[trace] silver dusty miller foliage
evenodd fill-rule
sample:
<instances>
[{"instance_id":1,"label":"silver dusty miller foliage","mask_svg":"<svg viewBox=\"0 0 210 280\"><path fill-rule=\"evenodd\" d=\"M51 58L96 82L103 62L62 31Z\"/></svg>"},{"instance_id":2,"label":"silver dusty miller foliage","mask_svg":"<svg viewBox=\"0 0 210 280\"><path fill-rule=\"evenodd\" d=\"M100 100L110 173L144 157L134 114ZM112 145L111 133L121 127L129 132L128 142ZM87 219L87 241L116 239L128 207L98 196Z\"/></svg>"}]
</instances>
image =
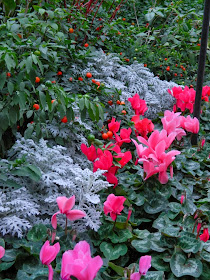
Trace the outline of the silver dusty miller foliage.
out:
<instances>
[{"instance_id":1,"label":"silver dusty miller foliage","mask_svg":"<svg viewBox=\"0 0 210 280\"><path fill-rule=\"evenodd\" d=\"M111 89L115 88L121 91L121 99L125 101L137 93L140 95L140 98L145 100L148 106L148 110L144 116L152 119L157 117L157 113L165 111L167 109L172 109L174 103L174 99L167 91L168 89L178 85L172 82L162 81L152 73L142 64L135 62L130 65L122 65L120 58L115 55L117 54L111 54L107 55L102 52L104 51L96 51L89 60L87 67L83 72L83 74L90 72L93 74L94 78L104 83L107 87Z\"/></svg>"},{"instance_id":2,"label":"silver dusty miller foliage","mask_svg":"<svg viewBox=\"0 0 210 280\"><path fill-rule=\"evenodd\" d=\"M100 219L102 208L98 192L110 186L108 182L99 178L105 172L101 170L94 173L89 169L82 169L79 165L74 163L66 148L58 145L49 147L47 141L41 139L38 144L31 139L19 138L9 152L9 155L14 155L14 152L19 158L25 155L26 161L40 168L42 175L41 181L37 183L25 178L17 177L11 178L16 181L23 187L17 190L13 190L10 188L2 188L0 196L0 231L3 235L7 234L16 235L21 238L34 224L39 223L49 224L52 215L59 210L55 199L59 196L63 196L70 197L75 194L76 200L74 209L79 209L85 211L87 216L73 223L71 226L79 231L83 231L89 227L97 231L100 225ZM58 224L64 227L64 222L63 215L58 215Z\"/></svg>"},{"instance_id":3,"label":"silver dusty miller foliage","mask_svg":"<svg viewBox=\"0 0 210 280\"><path fill-rule=\"evenodd\" d=\"M100 51L96 51L90 54L88 58L87 68L82 70L79 65L71 65L72 69L75 73L79 73L84 76L87 72L91 72L93 76L96 80L104 83L106 87L110 89L112 93L114 89L121 90L121 100L126 102L129 97L131 97L137 93L140 95L140 98L145 100L148 106L148 110L144 116L153 119L157 117L157 113L164 111L167 109L171 110L175 102L174 98L169 94L167 90L178 85L172 82L162 81L152 73L142 64L135 62L130 65L124 65L116 54L105 55L102 50ZM78 84L72 84L72 89L80 91L79 90ZM131 107L128 101L127 104Z\"/></svg>"}]
</instances>

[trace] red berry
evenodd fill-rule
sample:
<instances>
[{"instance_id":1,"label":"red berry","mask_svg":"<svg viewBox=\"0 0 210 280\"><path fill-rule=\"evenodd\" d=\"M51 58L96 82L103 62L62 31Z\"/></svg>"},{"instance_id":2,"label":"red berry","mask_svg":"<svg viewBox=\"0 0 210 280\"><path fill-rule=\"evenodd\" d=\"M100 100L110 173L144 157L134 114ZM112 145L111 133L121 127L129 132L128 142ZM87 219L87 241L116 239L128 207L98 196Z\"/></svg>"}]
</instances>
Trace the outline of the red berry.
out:
<instances>
[{"instance_id":1,"label":"red berry","mask_svg":"<svg viewBox=\"0 0 210 280\"><path fill-rule=\"evenodd\" d=\"M61 76L63 74L62 71L58 71L57 74L57 76Z\"/></svg>"},{"instance_id":2,"label":"red berry","mask_svg":"<svg viewBox=\"0 0 210 280\"><path fill-rule=\"evenodd\" d=\"M78 78L79 81L83 81L83 78L81 77Z\"/></svg>"},{"instance_id":3,"label":"red berry","mask_svg":"<svg viewBox=\"0 0 210 280\"><path fill-rule=\"evenodd\" d=\"M65 115L61 120L61 122L66 123L68 122L67 117Z\"/></svg>"},{"instance_id":4,"label":"red berry","mask_svg":"<svg viewBox=\"0 0 210 280\"><path fill-rule=\"evenodd\" d=\"M72 76L71 78L70 76L69 81L72 82L73 80Z\"/></svg>"},{"instance_id":5,"label":"red berry","mask_svg":"<svg viewBox=\"0 0 210 280\"><path fill-rule=\"evenodd\" d=\"M35 82L35 83L39 83L40 82L40 78L38 77L36 77Z\"/></svg>"},{"instance_id":6,"label":"red berry","mask_svg":"<svg viewBox=\"0 0 210 280\"><path fill-rule=\"evenodd\" d=\"M6 77L11 77L11 73L8 72L6 75L8 76Z\"/></svg>"},{"instance_id":7,"label":"red berry","mask_svg":"<svg viewBox=\"0 0 210 280\"><path fill-rule=\"evenodd\" d=\"M107 133L103 133L102 136L103 139L106 140L108 139L108 134Z\"/></svg>"},{"instance_id":8,"label":"red berry","mask_svg":"<svg viewBox=\"0 0 210 280\"><path fill-rule=\"evenodd\" d=\"M170 66L169 66L165 69L168 71L170 71Z\"/></svg>"},{"instance_id":9,"label":"red berry","mask_svg":"<svg viewBox=\"0 0 210 280\"><path fill-rule=\"evenodd\" d=\"M92 75L89 71L87 74L86 72L86 77L89 78L93 77L92 76Z\"/></svg>"},{"instance_id":10,"label":"red berry","mask_svg":"<svg viewBox=\"0 0 210 280\"><path fill-rule=\"evenodd\" d=\"M108 138L112 138L113 134L113 132L112 131L108 131L106 134L108 135Z\"/></svg>"},{"instance_id":11,"label":"red berry","mask_svg":"<svg viewBox=\"0 0 210 280\"><path fill-rule=\"evenodd\" d=\"M144 67L147 67L147 64L144 64Z\"/></svg>"},{"instance_id":12,"label":"red berry","mask_svg":"<svg viewBox=\"0 0 210 280\"><path fill-rule=\"evenodd\" d=\"M94 83L97 85L100 86L100 82L98 81Z\"/></svg>"},{"instance_id":13,"label":"red berry","mask_svg":"<svg viewBox=\"0 0 210 280\"><path fill-rule=\"evenodd\" d=\"M120 102L122 101L118 100L115 102L119 105L122 103Z\"/></svg>"},{"instance_id":14,"label":"red berry","mask_svg":"<svg viewBox=\"0 0 210 280\"><path fill-rule=\"evenodd\" d=\"M84 47L88 47L89 45L90 44L86 43L85 42Z\"/></svg>"},{"instance_id":15,"label":"red berry","mask_svg":"<svg viewBox=\"0 0 210 280\"><path fill-rule=\"evenodd\" d=\"M55 80L51 82L54 84L57 82Z\"/></svg>"},{"instance_id":16,"label":"red berry","mask_svg":"<svg viewBox=\"0 0 210 280\"><path fill-rule=\"evenodd\" d=\"M113 101L111 100L109 100L108 103L110 106L113 105Z\"/></svg>"},{"instance_id":17,"label":"red berry","mask_svg":"<svg viewBox=\"0 0 210 280\"><path fill-rule=\"evenodd\" d=\"M52 105L56 100L51 100Z\"/></svg>"},{"instance_id":18,"label":"red berry","mask_svg":"<svg viewBox=\"0 0 210 280\"><path fill-rule=\"evenodd\" d=\"M38 104L34 104L33 107L35 110L39 110L40 106Z\"/></svg>"}]
</instances>

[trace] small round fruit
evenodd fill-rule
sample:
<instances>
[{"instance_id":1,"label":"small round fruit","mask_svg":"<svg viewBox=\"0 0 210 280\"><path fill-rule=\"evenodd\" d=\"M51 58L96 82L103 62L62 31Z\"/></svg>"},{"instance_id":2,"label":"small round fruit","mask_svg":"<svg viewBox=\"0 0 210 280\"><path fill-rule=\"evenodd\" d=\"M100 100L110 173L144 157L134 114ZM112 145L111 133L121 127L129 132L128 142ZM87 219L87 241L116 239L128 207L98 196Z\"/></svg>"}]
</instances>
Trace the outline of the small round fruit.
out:
<instances>
[{"instance_id":1,"label":"small round fruit","mask_svg":"<svg viewBox=\"0 0 210 280\"><path fill-rule=\"evenodd\" d=\"M132 58L135 60L138 58L134 57Z\"/></svg>"},{"instance_id":2,"label":"small round fruit","mask_svg":"<svg viewBox=\"0 0 210 280\"><path fill-rule=\"evenodd\" d=\"M137 52L138 50L136 47L135 51Z\"/></svg>"},{"instance_id":3,"label":"small round fruit","mask_svg":"<svg viewBox=\"0 0 210 280\"><path fill-rule=\"evenodd\" d=\"M39 110L40 107L39 104L34 104L33 107L35 110Z\"/></svg>"},{"instance_id":4,"label":"small round fruit","mask_svg":"<svg viewBox=\"0 0 210 280\"><path fill-rule=\"evenodd\" d=\"M107 133L103 133L102 136L103 139L106 140L108 139L108 134Z\"/></svg>"},{"instance_id":5,"label":"small round fruit","mask_svg":"<svg viewBox=\"0 0 210 280\"><path fill-rule=\"evenodd\" d=\"M121 101L120 105L125 105L125 102L123 101Z\"/></svg>"},{"instance_id":6,"label":"small round fruit","mask_svg":"<svg viewBox=\"0 0 210 280\"><path fill-rule=\"evenodd\" d=\"M122 20L125 21L127 19L123 18Z\"/></svg>"},{"instance_id":7,"label":"small round fruit","mask_svg":"<svg viewBox=\"0 0 210 280\"><path fill-rule=\"evenodd\" d=\"M35 83L39 83L40 82L40 78L38 77L35 78Z\"/></svg>"},{"instance_id":8,"label":"small round fruit","mask_svg":"<svg viewBox=\"0 0 210 280\"><path fill-rule=\"evenodd\" d=\"M93 134L89 134L87 138L89 141L94 141L95 140L95 136Z\"/></svg>"},{"instance_id":9,"label":"small round fruit","mask_svg":"<svg viewBox=\"0 0 210 280\"><path fill-rule=\"evenodd\" d=\"M108 103L110 106L113 105L113 101L111 100L109 100Z\"/></svg>"},{"instance_id":10,"label":"small round fruit","mask_svg":"<svg viewBox=\"0 0 210 280\"><path fill-rule=\"evenodd\" d=\"M120 52L120 55L122 55L122 52Z\"/></svg>"},{"instance_id":11,"label":"small round fruit","mask_svg":"<svg viewBox=\"0 0 210 280\"><path fill-rule=\"evenodd\" d=\"M86 77L89 78L93 77L92 76L92 75L89 71L87 74L86 72Z\"/></svg>"},{"instance_id":12,"label":"small round fruit","mask_svg":"<svg viewBox=\"0 0 210 280\"><path fill-rule=\"evenodd\" d=\"M56 83L56 82L55 80L50 83L54 84Z\"/></svg>"},{"instance_id":13,"label":"small round fruit","mask_svg":"<svg viewBox=\"0 0 210 280\"><path fill-rule=\"evenodd\" d=\"M121 102L122 101L118 100L116 102L119 106Z\"/></svg>"},{"instance_id":14,"label":"small round fruit","mask_svg":"<svg viewBox=\"0 0 210 280\"><path fill-rule=\"evenodd\" d=\"M144 67L147 67L147 64L144 64Z\"/></svg>"},{"instance_id":15,"label":"small round fruit","mask_svg":"<svg viewBox=\"0 0 210 280\"><path fill-rule=\"evenodd\" d=\"M65 115L61 120L61 122L66 123L68 122L67 117Z\"/></svg>"},{"instance_id":16,"label":"small round fruit","mask_svg":"<svg viewBox=\"0 0 210 280\"><path fill-rule=\"evenodd\" d=\"M170 66L169 66L165 69L168 71L170 71Z\"/></svg>"},{"instance_id":17,"label":"small round fruit","mask_svg":"<svg viewBox=\"0 0 210 280\"><path fill-rule=\"evenodd\" d=\"M125 115L127 112L124 110L122 110L121 113Z\"/></svg>"},{"instance_id":18,"label":"small round fruit","mask_svg":"<svg viewBox=\"0 0 210 280\"><path fill-rule=\"evenodd\" d=\"M94 83L97 85L100 86L100 82L98 81Z\"/></svg>"},{"instance_id":19,"label":"small round fruit","mask_svg":"<svg viewBox=\"0 0 210 280\"><path fill-rule=\"evenodd\" d=\"M73 28L69 28L69 33L73 33L74 31L74 29Z\"/></svg>"},{"instance_id":20,"label":"small round fruit","mask_svg":"<svg viewBox=\"0 0 210 280\"><path fill-rule=\"evenodd\" d=\"M6 75L8 76L6 77L11 77L11 73L8 72Z\"/></svg>"},{"instance_id":21,"label":"small round fruit","mask_svg":"<svg viewBox=\"0 0 210 280\"><path fill-rule=\"evenodd\" d=\"M63 72L62 74L62 71L58 71L57 74L57 76L62 76Z\"/></svg>"},{"instance_id":22,"label":"small round fruit","mask_svg":"<svg viewBox=\"0 0 210 280\"><path fill-rule=\"evenodd\" d=\"M85 42L84 47L88 47L89 45L90 44L86 43Z\"/></svg>"},{"instance_id":23,"label":"small round fruit","mask_svg":"<svg viewBox=\"0 0 210 280\"><path fill-rule=\"evenodd\" d=\"M113 134L113 132L112 131L108 131L106 134L108 135L108 138L112 138Z\"/></svg>"},{"instance_id":24,"label":"small round fruit","mask_svg":"<svg viewBox=\"0 0 210 280\"><path fill-rule=\"evenodd\" d=\"M52 86L52 82L49 80L48 81L47 80L45 84L47 87L51 87Z\"/></svg>"},{"instance_id":25,"label":"small round fruit","mask_svg":"<svg viewBox=\"0 0 210 280\"><path fill-rule=\"evenodd\" d=\"M35 55L40 56L41 52L37 50L34 52Z\"/></svg>"},{"instance_id":26,"label":"small round fruit","mask_svg":"<svg viewBox=\"0 0 210 280\"><path fill-rule=\"evenodd\" d=\"M79 81L83 81L83 78L81 77L78 78Z\"/></svg>"},{"instance_id":27,"label":"small round fruit","mask_svg":"<svg viewBox=\"0 0 210 280\"><path fill-rule=\"evenodd\" d=\"M96 83L96 80L94 79L91 80L93 81L91 82Z\"/></svg>"},{"instance_id":28,"label":"small round fruit","mask_svg":"<svg viewBox=\"0 0 210 280\"><path fill-rule=\"evenodd\" d=\"M52 105L56 100L51 100Z\"/></svg>"},{"instance_id":29,"label":"small round fruit","mask_svg":"<svg viewBox=\"0 0 210 280\"><path fill-rule=\"evenodd\" d=\"M72 82L73 80L72 76L71 78L70 76L69 81Z\"/></svg>"}]
</instances>

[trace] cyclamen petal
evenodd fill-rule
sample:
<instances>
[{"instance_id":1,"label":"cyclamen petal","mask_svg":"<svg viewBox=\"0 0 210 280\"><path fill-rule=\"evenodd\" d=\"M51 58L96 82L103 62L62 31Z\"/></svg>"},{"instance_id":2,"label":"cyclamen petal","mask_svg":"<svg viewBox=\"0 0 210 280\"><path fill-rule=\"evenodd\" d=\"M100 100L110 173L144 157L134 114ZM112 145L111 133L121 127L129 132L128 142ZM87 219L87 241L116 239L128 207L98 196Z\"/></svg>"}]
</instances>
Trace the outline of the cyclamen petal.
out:
<instances>
[{"instance_id":1,"label":"cyclamen petal","mask_svg":"<svg viewBox=\"0 0 210 280\"><path fill-rule=\"evenodd\" d=\"M57 227L57 216L56 218L57 214L60 214L62 212L58 212L54 214L53 215L51 219L51 223L53 228L56 229Z\"/></svg>"},{"instance_id":2,"label":"cyclamen petal","mask_svg":"<svg viewBox=\"0 0 210 280\"><path fill-rule=\"evenodd\" d=\"M57 243L52 246L51 247L48 240L47 240L42 247L40 251L40 259L42 263L43 264L48 265L55 259L57 255L60 250L60 245L61 244Z\"/></svg>"},{"instance_id":3,"label":"cyclamen petal","mask_svg":"<svg viewBox=\"0 0 210 280\"><path fill-rule=\"evenodd\" d=\"M140 280L141 276L139 272L137 272L132 274L131 273L130 280Z\"/></svg>"},{"instance_id":4,"label":"cyclamen petal","mask_svg":"<svg viewBox=\"0 0 210 280\"><path fill-rule=\"evenodd\" d=\"M86 213L82 212L84 211L78 210L72 210L70 211L66 214L66 216L67 218L72 221L80 219L86 216Z\"/></svg>"},{"instance_id":5,"label":"cyclamen petal","mask_svg":"<svg viewBox=\"0 0 210 280\"><path fill-rule=\"evenodd\" d=\"M0 260L5 254L5 250L1 245L0 248Z\"/></svg>"},{"instance_id":6,"label":"cyclamen petal","mask_svg":"<svg viewBox=\"0 0 210 280\"><path fill-rule=\"evenodd\" d=\"M72 209L75 204L75 196L74 195L68 199L63 206L63 210L62 213L66 214L68 212Z\"/></svg>"},{"instance_id":7,"label":"cyclamen petal","mask_svg":"<svg viewBox=\"0 0 210 280\"><path fill-rule=\"evenodd\" d=\"M139 264L139 273L142 275L146 275L147 272L151 266L151 256L147 255L146 256L142 256L140 259Z\"/></svg>"}]
</instances>

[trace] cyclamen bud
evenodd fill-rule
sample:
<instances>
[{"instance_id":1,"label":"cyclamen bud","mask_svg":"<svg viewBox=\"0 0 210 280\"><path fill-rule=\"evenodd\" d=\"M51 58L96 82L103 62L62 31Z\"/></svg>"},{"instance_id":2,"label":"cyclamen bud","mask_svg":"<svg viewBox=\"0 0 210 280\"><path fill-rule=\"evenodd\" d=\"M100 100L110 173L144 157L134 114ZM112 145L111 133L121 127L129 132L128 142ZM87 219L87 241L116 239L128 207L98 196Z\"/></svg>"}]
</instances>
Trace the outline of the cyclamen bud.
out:
<instances>
[{"instance_id":1,"label":"cyclamen bud","mask_svg":"<svg viewBox=\"0 0 210 280\"><path fill-rule=\"evenodd\" d=\"M203 138L201 142L201 146L203 149L203 147L205 143L205 138Z\"/></svg>"},{"instance_id":2,"label":"cyclamen bud","mask_svg":"<svg viewBox=\"0 0 210 280\"><path fill-rule=\"evenodd\" d=\"M182 194L181 196L180 203L183 204L185 197L186 196Z\"/></svg>"}]
</instances>

